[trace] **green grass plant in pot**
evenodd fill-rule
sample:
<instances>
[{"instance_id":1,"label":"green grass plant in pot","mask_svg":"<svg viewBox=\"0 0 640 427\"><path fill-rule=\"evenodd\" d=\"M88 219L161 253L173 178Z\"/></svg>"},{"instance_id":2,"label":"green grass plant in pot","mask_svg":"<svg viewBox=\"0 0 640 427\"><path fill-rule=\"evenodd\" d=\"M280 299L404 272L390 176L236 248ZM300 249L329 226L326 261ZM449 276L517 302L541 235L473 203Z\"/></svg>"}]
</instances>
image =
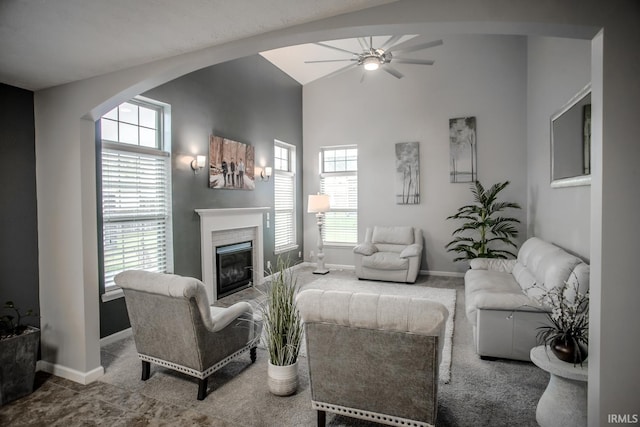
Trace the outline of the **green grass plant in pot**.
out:
<instances>
[{"instance_id":1,"label":"green grass plant in pot","mask_svg":"<svg viewBox=\"0 0 640 427\"><path fill-rule=\"evenodd\" d=\"M477 180L471 186L471 191L474 198L473 204L466 205L459 208L455 214L446 219L463 220L463 224L452 233L455 238L445 246L448 252L454 252L459 255L453 261L462 261L477 258L492 258L505 259L516 256L508 247L517 248L516 243L512 240L518 236L518 231L514 224L521 222L516 218L502 215L506 209L521 209L518 203L499 201L497 196L509 183L509 181L495 184L487 189Z\"/></svg>"},{"instance_id":2,"label":"green grass plant in pot","mask_svg":"<svg viewBox=\"0 0 640 427\"><path fill-rule=\"evenodd\" d=\"M261 307L263 322L265 345L269 354L268 377L269 390L275 395L286 396L295 393L298 383L298 358L302 337L302 324L301 317L296 306L295 299L298 290L297 279L290 268L288 261L278 258L276 270L271 272L271 280L266 285L266 299Z\"/></svg>"},{"instance_id":3,"label":"green grass plant in pot","mask_svg":"<svg viewBox=\"0 0 640 427\"><path fill-rule=\"evenodd\" d=\"M40 329L22 323L26 317L37 317L33 310L28 310L24 316L12 301L7 301L3 307L3 314L0 318L0 406L27 395L33 391L38 351L40 340Z\"/></svg>"}]
</instances>

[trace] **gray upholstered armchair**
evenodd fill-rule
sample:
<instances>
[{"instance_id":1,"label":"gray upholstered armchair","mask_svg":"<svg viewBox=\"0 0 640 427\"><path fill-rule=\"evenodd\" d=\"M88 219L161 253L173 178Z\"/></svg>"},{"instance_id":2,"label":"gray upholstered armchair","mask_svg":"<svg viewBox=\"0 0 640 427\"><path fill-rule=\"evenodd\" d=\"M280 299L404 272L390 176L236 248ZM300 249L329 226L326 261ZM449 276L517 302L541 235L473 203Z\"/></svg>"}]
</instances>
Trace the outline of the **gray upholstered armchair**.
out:
<instances>
[{"instance_id":1,"label":"gray upholstered armchair","mask_svg":"<svg viewBox=\"0 0 640 427\"><path fill-rule=\"evenodd\" d=\"M442 304L427 299L406 296L310 289L300 292L297 298L297 305L304 322L310 380L312 407L318 411L318 426L325 426L326 411L390 425L422 427L435 425L437 413L438 372L448 311Z\"/></svg>"},{"instance_id":2,"label":"gray upholstered armchair","mask_svg":"<svg viewBox=\"0 0 640 427\"><path fill-rule=\"evenodd\" d=\"M420 269L423 248L422 229L406 226L384 227L376 226L366 230L365 241L354 248L354 260L356 276L361 279L377 280L398 282L415 283Z\"/></svg>"},{"instance_id":3,"label":"gray upholstered armchair","mask_svg":"<svg viewBox=\"0 0 640 427\"><path fill-rule=\"evenodd\" d=\"M120 273L115 278L116 284L123 289L137 351L142 363L142 380L148 380L150 373L150 362L198 378L198 401L206 398L208 377L234 359L250 351L252 364L256 358L256 337L260 337L261 323L253 319L253 309L247 302L239 302L227 308L210 307L204 285L197 279L175 275L130 270Z\"/></svg>"}]
</instances>

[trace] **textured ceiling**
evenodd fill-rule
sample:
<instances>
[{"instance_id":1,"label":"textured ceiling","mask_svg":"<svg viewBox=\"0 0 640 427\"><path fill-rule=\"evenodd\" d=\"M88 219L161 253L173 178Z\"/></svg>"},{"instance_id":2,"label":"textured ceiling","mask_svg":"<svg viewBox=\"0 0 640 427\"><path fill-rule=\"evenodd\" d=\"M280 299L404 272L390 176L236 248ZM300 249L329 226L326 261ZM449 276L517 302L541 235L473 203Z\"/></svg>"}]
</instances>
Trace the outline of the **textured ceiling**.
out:
<instances>
[{"instance_id":1,"label":"textured ceiling","mask_svg":"<svg viewBox=\"0 0 640 427\"><path fill-rule=\"evenodd\" d=\"M389 3L394 0L150 0L0 0L0 82L32 90L37 90L87 78L169 57L284 28L382 4Z\"/></svg>"}]
</instances>

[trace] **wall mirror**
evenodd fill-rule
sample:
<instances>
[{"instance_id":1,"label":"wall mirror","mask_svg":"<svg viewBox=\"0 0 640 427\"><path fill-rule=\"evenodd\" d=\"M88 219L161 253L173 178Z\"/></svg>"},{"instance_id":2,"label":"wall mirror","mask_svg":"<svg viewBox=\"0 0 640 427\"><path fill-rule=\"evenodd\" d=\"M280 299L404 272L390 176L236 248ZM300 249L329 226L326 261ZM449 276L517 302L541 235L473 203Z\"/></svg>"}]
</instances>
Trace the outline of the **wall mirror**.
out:
<instances>
[{"instance_id":1,"label":"wall mirror","mask_svg":"<svg viewBox=\"0 0 640 427\"><path fill-rule=\"evenodd\" d=\"M590 175L591 171L591 88L590 83L577 94L573 98L551 117L551 186L555 188L571 186L590 185L591 179Z\"/></svg>"}]
</instances>

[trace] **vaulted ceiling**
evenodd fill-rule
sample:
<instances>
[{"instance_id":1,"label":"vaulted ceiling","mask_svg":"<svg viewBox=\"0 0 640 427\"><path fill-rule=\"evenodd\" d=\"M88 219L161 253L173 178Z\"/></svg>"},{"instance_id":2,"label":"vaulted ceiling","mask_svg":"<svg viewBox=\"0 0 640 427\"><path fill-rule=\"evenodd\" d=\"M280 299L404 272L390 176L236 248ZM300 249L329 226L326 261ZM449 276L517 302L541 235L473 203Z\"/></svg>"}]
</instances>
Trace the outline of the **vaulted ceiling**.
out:
<instances>
[{"instance_id":1,"label":"vaulted ceiling","mask_svg":"<svg viewBox=\"0 0 640 427\"><path fill-rule=\"evenodd\" d=\"M395 0L208 0L49 0L1 0L0 5L0 82L31 90L38 90L111 72L169 57L313 21L388 3Z\"/></svg>"}]
</instances>

